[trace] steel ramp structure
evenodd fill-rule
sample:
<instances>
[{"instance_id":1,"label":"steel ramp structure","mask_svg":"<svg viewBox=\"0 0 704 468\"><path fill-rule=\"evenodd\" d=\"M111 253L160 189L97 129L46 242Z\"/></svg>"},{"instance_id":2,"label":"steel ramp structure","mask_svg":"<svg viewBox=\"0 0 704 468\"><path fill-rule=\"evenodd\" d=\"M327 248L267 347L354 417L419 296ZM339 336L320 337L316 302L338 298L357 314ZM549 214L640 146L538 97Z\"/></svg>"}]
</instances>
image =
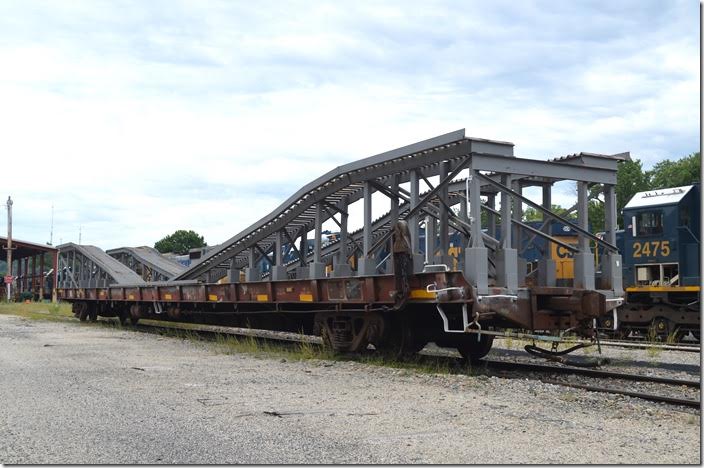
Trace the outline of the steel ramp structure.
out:
<instances>
[{"instance_id":1,"label":"steel ramp structure","mask_svg":"<svg viewBox=\"0 0 704 468\"><path fill-rule=\"evenodd\" d=\"M622 304L621 259L615 244L616 218L615 182L618 162L629 158L628 153L612 155L580 153L549 160L515 157L513 143L469 137L459 130L337 167L301 188L268 215L218 246L200 261L168 281L146 283L130 269L131 280L111 274L115 287L82 289L84 284L105 284L113 266L102 265L104 274L69 276L59 296L74 303L76 310L137 321L142 317L177 320L225 319L271 329L291 328L320 334L336 351L358 351L372 343L377 349L402 347L411 352L427 342L458 349L463 356L482 357L491 346L491 337L503 328L547 331L554 335L569 329L583 336L595 336L595 320ZM546 255L529 285L524 281L525 259L520 259L521 238L528 233L574 253L574 278L572 287L556 286L555 261ZM550 210L553 184L564 180L577 182L576 221L558 216ZM588 193L596 188L602 192L605 206L605 234L599 237L589 232ZM576 233L578 245L570 245L551 235L551 222L558 221ZM461 233L463 258L455 267L448 253L451 229ZM543 225L538 229L522 222L524 204L543 214ZM351 209L362 208L362 228L353 232L349 229ZM339 226L339 240L328 243L323 234L323 224ZM543 191L539 204L523 195L523 188L536 186ZM426 255L420 253L420 226L425 223ZM598 244L600 272L596 272L592 244ZM74 245L74 250L94 262L80 271L94 271L96 262ZM271 273L264 278L258 266L269 261ZM373 208L380 200L385 206L374 213L386 213L373 219ZM284 255L289 249L297 254L297 263ZM123 270L128 268L111 258Z\"/></svg>"},{"instance_id":2,"label":"steel ramp structure","mask_svg":"<svg viewBox=\"0 0 704 468\"><path fill-rule=\"evenodd\" d=\"M96 246L88 245L80 245L70 242L58 246L59 252L59 267L58 288L81 288L104 287L114 284L143 284L144 282L138 274Z\"/></svg>"},{"instance_id":3,"label":"steel ramp structure","mask_svg":"<svg viewBox=\"0 0 704 468\"><path fill-rule=\"evenodd\" d=\"M284 243L294 244L310 231L318 228L326 221L336 216L341 217L340 224L347 224L347 206L360 199L365 199L364 231L360 274L367 275L375 274L372 255L380 246L372 244L371 193L376 190L390 191L397 200L405 196L398 191L399 184L411 181L411 204L415 206L420 195L417 184L420 180L439 175L447 176L450 171L459 172L467 166L470 153L487 154L502 157L513 157L513 143L474 138L465 138L463 129L338 167L306 185L264 218L222 244L221 248L213 252L196 265L174 279L208 279L209 270L226 268L235 269L247 264L247 280L261 279L255 267L257 258L272 251L281 251ZM325 271L320 256L321 242L317 234L313 256L314 261L310 264L307 276L318 277ZM283 280L286 268L280 261L274 269L273 278ZM416 215L428 211L427 206L417 210ZM347 234L343 227L341 237L347 242ZM443 209L437 216L444 218L447 214ZM418 236L412 233L414 243L418 243Z\"/></svg>"},{"instance_id":4,"label":"steel ramp structure","mask_svg":"<svg viewBox=\"0 0 704 468\"><path fill-rule=\"evenodd\" d=\"M177 262L167 258L154 248L146 246L138 247L124 247L107 250L106 253L137 273L144 281L153 282L166 281L180 274L185 271L186 267Z\"/></svg>"},{"instance_id":5,"label":"steel ramp structure","mask_svg":"<svg viewBox=\"0 0 704 468\"><path fill-rule=\"evenodd\" d=\"M425 263L449 264L451 260L446 256L450 228L462 232L468 244L462 269L466 275L477 278L481 289L486 290L490 283L517 289L517 247L525 230L556 243L560 242L548 235L550 219L571 223L550 212L552 184L562 180L577 180L580 188L579 220L580 248L559 244L577 254L580 269L576 285L595 288L594 271L587 264L585 243L596 242L608 252L616 256L614 227L607 227L608 236L601 240L587 231L586 194L587 184L603 184L608 208L614 203L613 187L617 162L630 157L626 153L612 156L589 153L581 153L548 160L518 158L513 155L513 143L465 137L463 129L338 167L306 185L264 218L225 242L201 261L173 279L180 280L219 281L229 272L229 281L238 282L243 269L245 281L321 278L328 276L325 266L333 277L378 275L383 261L381 250L389 251L391 228L400 218L409 222L414 260L414 271L421 272ZM531 202L521 195L522 188L532 186L543 187L543 203L536 208L544 213L545 225L539 231L521 222L522 204ZM419 222L425 219L438 220L429 235L438 236L441 256L422 259L419 247ZM363 228L347 233L348 207L360 199L364 204ZM492 235L483 235L481 223L471 221L480 218L482 210L487 212L495 236L496 217L510 221L502 224L501 246ZM391 202L391 211L375 221L371 217L373 192L383 193ZM340 228L340 240L323 246L322 224L332 219ZM283 261L285 249L293 249L300 260L299 264ZM263 276L257 266L263 259L271 264L271 274ZM543 266L543 285L553 286L548 264ZM346 260L351 255L357 256L356 269L351 269ZM615 227L615 205L606 218ZM500 196L504 207L500 213L493 207ZM308 239L313 230L313 250L308 253ZM419 190L421 180L431 189L424 193ZM608 284L618 281L610 268ZM428 181L430 177L438 177L437 187ZM409 184L409 190L401 189L400 184ZM500 260L497 271L495 253ZM479 259L469 258L476 253ZM452 210L459 203L460 210Z\"/></svg>"}]
</instances>

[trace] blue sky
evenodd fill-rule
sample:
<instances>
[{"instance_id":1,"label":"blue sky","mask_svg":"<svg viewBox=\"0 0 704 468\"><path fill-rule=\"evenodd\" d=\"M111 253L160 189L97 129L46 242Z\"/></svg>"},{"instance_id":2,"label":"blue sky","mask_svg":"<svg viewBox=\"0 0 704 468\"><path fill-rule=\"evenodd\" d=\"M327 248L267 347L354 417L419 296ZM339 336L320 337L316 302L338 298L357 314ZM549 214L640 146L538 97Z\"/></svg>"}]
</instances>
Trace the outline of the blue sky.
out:
<instances>
[{"instance_id":1,"label":"blue sky","mask_svg":"<svg viewBox=\"0 0 704 468\"><path fill-rule=\"evenodd\" d=\"M542 159L583 151L610 153L629 151L648 167L663 159L676 159L699 149L699 3L691 1L440 1L356 2L320 1L221 2L211 1L5 1L0 4L0 120L3 166L13 177L3 177L2 199L14 198L14 236L39 243L49 241L51 208L54 204L54 243L77 241L80 225L83 242L107 248L150 244L179 228L195 229L211 244L219 243L256 221L304 184L340 164L460 128L471 136L515 142L517 155ZM553 200L571 206L573 193L567 186ZM0 217L0 232L6 232L5 216Z\"/></svg>"}]
</instances>

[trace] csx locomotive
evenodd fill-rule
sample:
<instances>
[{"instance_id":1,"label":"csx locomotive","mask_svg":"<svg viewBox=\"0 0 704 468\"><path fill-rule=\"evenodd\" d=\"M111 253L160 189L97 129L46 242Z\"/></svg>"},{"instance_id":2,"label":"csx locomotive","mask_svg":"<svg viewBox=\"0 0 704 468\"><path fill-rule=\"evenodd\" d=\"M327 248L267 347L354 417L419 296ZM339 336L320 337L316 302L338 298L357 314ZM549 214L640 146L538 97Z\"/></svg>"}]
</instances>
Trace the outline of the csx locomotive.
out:
<instances>
[{"instance_id":1,"label":"csx locomotive","mask_svg":"<svg viewBox=\"0 0 704 468\"><path fill-rule=\"evenodd\" d=\"M626 294L626 302L617 315L619 334L626 336L634 332L639 334L662 339L669 337L678 341L691 332L698 341L700 337L700 227L701 203L700 184L639 192L623 208L624 230L617 234L617 243L623 259L623 283ZM610 320L606 319L601 322L606 328L615 328Z\"/></svg>"}]
</instances>

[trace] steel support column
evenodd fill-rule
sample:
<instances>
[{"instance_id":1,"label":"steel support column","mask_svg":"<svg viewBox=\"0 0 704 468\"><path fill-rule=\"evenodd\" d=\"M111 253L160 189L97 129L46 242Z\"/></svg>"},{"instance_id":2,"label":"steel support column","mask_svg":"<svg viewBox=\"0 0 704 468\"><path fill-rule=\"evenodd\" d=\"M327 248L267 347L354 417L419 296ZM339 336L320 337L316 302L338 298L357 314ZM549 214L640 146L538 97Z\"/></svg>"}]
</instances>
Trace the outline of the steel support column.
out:
<instances>
[{"instance_id":1,"label":"steel support column","mask_svg":"<svg viewBox=\"0 0 704 468\"><path fill-rule=\"evenodd\" d=\"M283 233L281 230L276 232L275 237L274 264L271 268L271 278L273 281L284 280L288 279L287 274L287 269L284 264L283 247Z\"/></svg>"},{"instance_id":2,"label":"steel support column","mask_svg":"<svg viewBox=\"0 0 704 468\"><path fill-rule=\"evenodd\" d=\"M617 252L607 252L600 255L601 275L601 280L600 289L613 289L617 294L621 294L623 290L622 263L622 256ZM612 245L616 245L617 216L616 197L614 185L608 184L604 184L604 195L605 205L604 210L605 218L605 233L606 241Z\"/></svg>"},{"instance_id":3,"label":"steel support column","mask_svg":"<svg viewBox=\"0 0 704 468\"><path fill-rule=\"evenodd\" d=\"M574 287L580 289L595 289L595 274L594 257L589 245L590 239L579 232L578 239L579 252L574 255ZM578 225L583 230L588 231L589 227L588 212L588 182L577 181L577 197Z\"/></svg>"},{"instance_id":4,"label":"steel support column","mask_svg":"<svg viewBox=\"0 0 704 468\"><path fill-rule=\"evenodd\" d=\"M389 228L393 231L393 226L398 222L399 216L399 207L400 197L397 195L399 191L399 174L395 174L392 178L391 187L391 196L389 198L390 202L389 215ZM392 255L387 255L385 263L385 273L394 273L394 264ZM388 243L389 249L389 253L392 252L392 239L389 239Z\"/></svg>"},{"instance_id":5,"label":"steel support column","mask_svg":"<svg viewBox=\"0 0 704 468\"><path fill-rule=\"evenodd\" d=\"M364 222L363 231L363 251L358 264L358 275L365 276L374 275L376 271L376 266L374 257L371 251L373 243L372 240L372 196L373 188L369 181L363 182L363 218Z\"/></svg>"},{"instance_id":6,"label":"steel support column","mask_svg":"<svg viewBox=\"0 0 704 468\"><path fill-rule=\"evenodd\" d=\"M524 286L527 269L527 261L517 253L517 274L518 286ZM512 248L519 252L520 252L523 240L522 231L520 227L517 223L512 223L513 225ZM513 197L512 217L513 221L522 222L523 214L523 205L522 200L518 197ZM522 197L523 187L521 182L518 178L513 178L511 187L518 195Z\"/></svg>"},{"instance_id":7,"label":"steel support column","mask_svg":"<svg viewBox=\"0 0 704 468\"><path fill-rule=\"evenodd\" d=\"M556 263L551 254L553 246L549 243L546 243L546 249L538 263L538 284L542 286L556 286ZM552 185L548 184L542 186L542 206L548 210L552 209L551 193ZM541 231L550 235L551 227L551 218L546 214L542 212L542 217L543 225Z\"/></svg>"},{"instance_id":8,"label":"steel support column","mask_svg":"<svg viewBox=\"0 0 704 468\"><path fill-rule=\"evenodd\" d=\"M469 177L471 237L465 256L464 274L468 281L476 286L478 294L486 294L489 292L488 287L488 250L485 246L482 236L481 217L481 200L480 196L481 182L478 176L478 172L470 166Z\"/></svg>"},{"instance_id":9,"label":"steel support column","mask_svg":"<svg viewBox=\"0 0 704 468\"><path fill-rule=\"evenodd\" d=\"M30 291L34 294L38 289L36 282L37 277L36 266L36 255L31 256L31 267L32 271L31 282Z\"/></svg>"},{"instance_id":10,"label":"steel support column","mask_svg":"<svg viewBox=\"0 0 704 468\"><path fill-rule=\"evenodd\" d=\"M425 263L430 265L435 263L436 237L437 239L436 230L436 219L430 216L426 216L425 221Z\"/></svg>"},{"instance_id":11,"label":"steel support column","mask_svg":"<svg viewBox=\"0 0 704 468\"><path fill-rule=\"evenodd\" d=\"M439 263L452 267L453 263L452 258L448 253L449 247L449 223L448 221L449 215L447 207L449 205L448 188L447 182L441 186L438 196L441 202L439 207L440 215L438 232L440 253ZM450 165L448 161L443 161L440 166L439 180L442 181L447 177L450 171Z\"/></svg>"},{"instance_id":12,"label":"steel support column","mask_svg":"<svg viewBox=\"0 0 704 468\"><path fill-rule=\"evenodd\" d=\"M249 265L245 270L245 282L255 282L261 280L261 274L259 268L256 266L257 250L255 247L250 247L248 255Z\"/></svg>"},{"instance_id":13,"label":"steel support column","mask_svg":"<svg viewBox=\"0 0 704 468\"><path fill-rule=\"evenodd\" d=\"M504 287L510 290L515 290L518 286L518 257L517 250L514 246L513 234L518 228L517 224L512 228L512 197L506 192L501 192L501 247L497 250L496 257L496 263L497 285ZM512 178L510 174L501 174L501 185L508 186L512 185Z\"/></svg>"},{"instance_id":14,"label":"steel support column","mask_svg":"<svg viewBox=\"0 0 704 468\"><path fill-rule=\"evenodd\" d=\"M340 230L339 249L335 254L333 260L333 269L332 276L337 277L348 277L353 275L353 272L350 265L349 265L347 253L348 235L348 211L347 198L344 198L339 205L341 218L340 225Z\"/></svg>"},{"instance_id":15,"label":"steel support column","mask_svg":"<svg viewBox=\"0 0 704 468\"><path fill-rule=\"evenodd\" d=\"M230 266L228 270L228 274L229 280L232 283L239 283L240 281L240 272L241 270L236 267L236 260L231 258L230 262Z\"/></svg>"},{"instance_id":16,"label":"steel support column","mask_svg":"<svg viewBox=\"0 0 704 468\"><path fill-rule=\"evenodd\" d=\"M468 202L465 195L460 198L460 208L459 217L465 222L469 225ZM463 250L467 245L470 238L462 233L460 233L460 242L461 242L460 246Z\"/></svg>"},{"instance_id":17,"label":"steel support column","mask_svg":"<svg viewBox=\"0 0 704 468\"><path fill-rule=\"evenodd\" d=\"M53 271L52 284L52 303L57 303L57 297L58 275L58 264L59 252L58 250L53 253L52 258Z\"/></svg>"},{"instance_id":18,"label":"steel support column","mask_svg":"<svg viewBox=\"0 0 704 468\"><path fill-rule=\"evenodd\" d=\"M44 297L45 275L44 277L45 267L45 255L43 252L40 257L40 275L39 294L40 300L43 301Z\"/></svg>"},{"instance_id":19,"label":"steel support column","mask_svg":"<svg viewBox=\"0 0 704 468\"><path fill-rule=\"evenodd\" d=\"M411 235L411 242L413 262L413 268L415 273L420 273L423 269L424 257L420 252L420 239L419 218L417 214L408 217L408 223ZM419 175L417 170L412 170L410 173L410 209L412 210L418 206L420 198L419 179Z\"/></svg>"},{"instance_id":20,"label":"steel support column","mask_svg":"<svg viewBox=\"0 0 704 468\"><path fill-rule=\"evenodd\" d=\"M498 237L497 236L496 216L493 212L489 211L487 214L488 222L488 235L494 238ZM487 196L487 204L490 208L495 209L496 207L496 195L492 193Z\"/></svg>"},{"instance_id":21,"label":"steel support column","mask_svg":"<svg viewBox=\"0 0 704 468\"><path fill-rule=\"evenodd\" d=\"M318 202L315 206L315 226L314 233L313 256L313 260L309 266L309 278L316 279L321 278L325 278L326 275L325 270L325 265L321 260L322 233L323 211L324 209L323 202Z\"/></svg>"}]
</instances>

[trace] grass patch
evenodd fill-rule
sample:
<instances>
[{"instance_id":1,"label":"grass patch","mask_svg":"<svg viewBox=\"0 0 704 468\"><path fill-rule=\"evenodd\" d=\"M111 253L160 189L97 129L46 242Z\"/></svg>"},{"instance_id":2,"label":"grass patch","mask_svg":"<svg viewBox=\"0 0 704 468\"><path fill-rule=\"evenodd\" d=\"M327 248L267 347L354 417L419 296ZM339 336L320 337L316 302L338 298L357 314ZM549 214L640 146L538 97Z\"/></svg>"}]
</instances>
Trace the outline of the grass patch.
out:
<instances>
[{"instance_id":1,"label":"grass patch","mask_svg":"<svg viewBox=\"0 0 704 468\"><path fill-rule=\"evenodd\" d=\"M33 320L39 320L62 321L74 318L71 309L71 304L62 302L56 303L41 302L19 303L10 302L10 303L4 302L0 304L0 314L17 316Z\"/></svg>"}]
</instances>

